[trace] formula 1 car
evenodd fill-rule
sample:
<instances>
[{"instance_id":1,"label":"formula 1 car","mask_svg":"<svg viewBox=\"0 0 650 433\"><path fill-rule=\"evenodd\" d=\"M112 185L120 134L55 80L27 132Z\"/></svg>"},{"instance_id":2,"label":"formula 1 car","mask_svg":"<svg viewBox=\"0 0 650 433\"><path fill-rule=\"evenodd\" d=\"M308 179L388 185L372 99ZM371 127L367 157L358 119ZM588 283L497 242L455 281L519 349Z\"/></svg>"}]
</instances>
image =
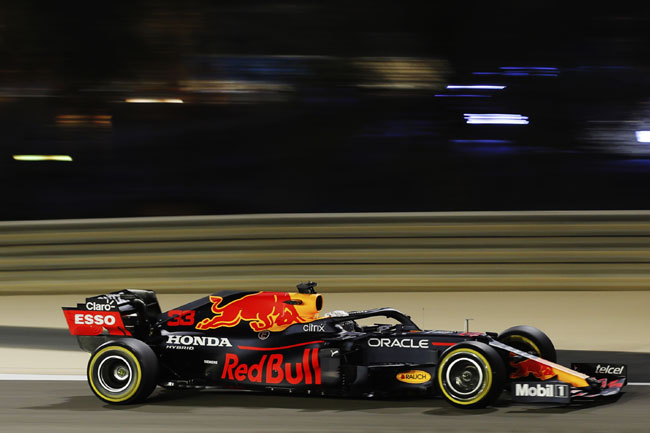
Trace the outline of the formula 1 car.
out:
<instances>
[{"instance_id":1,"label":"formula 1 car","mask_svg":"<svg viewBox=\"0 0 650 433\"><path fill-rule=\"evenodd\" d=\"M216 387L335 396L395 397L440 395L454 406L465 408L483 407L495 401L504 389L511 389L513 401L569 403L573 399L591 399L618 394L626 383L627 366L611 364L574 364L571 369L556 363L556 351L551 341L541 330L528 326L515 326L501 333L421 330L408 316L392 308L345 312L337 311L322 315L323 297L315 291L316 282L298 284L298 293L223 291L162 313L154 291L124 290L90 298L74 307L64 307L63 311L72 335L76 335L82 349L92 353L87 368L88 382L92 391L103 401L115 404L135 403L146 399L158 385L168 388L193 388ZM393 323L364 325L359 322L377 319Z\"/></svg>"}]
</instances>

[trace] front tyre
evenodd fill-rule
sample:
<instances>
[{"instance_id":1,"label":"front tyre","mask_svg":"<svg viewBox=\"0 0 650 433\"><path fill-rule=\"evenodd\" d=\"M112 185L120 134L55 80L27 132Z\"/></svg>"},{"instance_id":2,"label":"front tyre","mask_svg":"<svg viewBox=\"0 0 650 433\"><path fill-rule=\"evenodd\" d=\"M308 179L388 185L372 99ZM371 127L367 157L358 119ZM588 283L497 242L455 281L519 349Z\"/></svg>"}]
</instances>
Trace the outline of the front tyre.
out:
<instances>
[{"instance_id":1,"label":"front tyre","mask_svg":"<svg viewBox=\"0 0 650 433\"><path fill-rule=\"evenodd\" d=\"M437 369L437 383L443 398L456 407L467 408L477 408L484 407L497 399L501 392L505 378L505 368L502 360L494 348L480 342L464 342L453 346L443 354Z\"/></svg>"},{"instance_id":2,"label":"front tyre","mask_svg":"<svg viewBox=\"0 0 650 433\"><path fill-rule=\"evenodd\" d=\"M149 396L156 386L158 374L158 363L156 355L148 345L136 339L122 339L120 340L110 341L98 347L92 355L89 361L87 371L88 382L92 391L103 401L113 404L127 404L139 402Z\"/></svg>"},{"instance_id":3,"label":"front tyre","mask_svg":"<svg viewBox=\"0 0 650 433\"><path fill-rule=\"evenodd\" d=\"M551 340L545 333L538 329L531 326L522 325L509 328L498 335L498 341L515 348L553 362L557 362L557 357L556 350Z\"/></svg>"}]
</instances>

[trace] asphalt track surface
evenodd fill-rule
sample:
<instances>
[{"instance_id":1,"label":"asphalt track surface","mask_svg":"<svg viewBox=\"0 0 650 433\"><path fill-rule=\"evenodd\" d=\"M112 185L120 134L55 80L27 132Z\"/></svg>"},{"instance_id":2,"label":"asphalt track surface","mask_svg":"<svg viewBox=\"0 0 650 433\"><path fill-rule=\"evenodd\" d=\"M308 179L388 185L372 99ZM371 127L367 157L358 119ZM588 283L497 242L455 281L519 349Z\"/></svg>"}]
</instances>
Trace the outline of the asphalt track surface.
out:
<instances>
[{"instance_id":1,"label":"asphalt track surface","mask_svg":"<svg viewBox=\"0 0 650 433\"><path fill-rule=\"evenodd\" d=\"M453 408L440 399L396 400L340 399L316 397L281 396L228 391L170 391L159 388L145 404L126 406L106 405L92 395L86 382L0 381L0 431L17 433L26 432L174 432L380 432L419 431L473 432L647 432L650 419L650 386L628 386L620 398L608 403L564 406L552 405L522 405L509 402L506 393L495 407L471 411Z\"/></svg>"}]
</instances>

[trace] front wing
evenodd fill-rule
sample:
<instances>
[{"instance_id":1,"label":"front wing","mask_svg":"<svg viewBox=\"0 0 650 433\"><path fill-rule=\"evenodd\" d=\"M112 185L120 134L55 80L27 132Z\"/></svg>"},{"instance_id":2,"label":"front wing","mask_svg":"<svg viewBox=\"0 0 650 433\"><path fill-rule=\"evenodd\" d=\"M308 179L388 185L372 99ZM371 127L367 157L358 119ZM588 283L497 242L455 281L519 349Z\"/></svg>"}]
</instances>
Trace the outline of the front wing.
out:
<instances>
[{"instance_id":1,"label":"front wing","mask_svg":"<svg viewBox=\"0 0 650 433\"><path fill-rule=\"evenodd\" d=\"M525 359L510 365L515 369L508 378L512 380L512 400L530 403L535 402L564 403L568 404L574 399L592 399L602 397L610 397L619 393L627 382L627 366L620 364L572 364L572 369L512 347L491 338L488 344L499 350L508 352L513 356ZM533 381L524 381L531 377L537 380Z\"/></svg>"}]
</instances>

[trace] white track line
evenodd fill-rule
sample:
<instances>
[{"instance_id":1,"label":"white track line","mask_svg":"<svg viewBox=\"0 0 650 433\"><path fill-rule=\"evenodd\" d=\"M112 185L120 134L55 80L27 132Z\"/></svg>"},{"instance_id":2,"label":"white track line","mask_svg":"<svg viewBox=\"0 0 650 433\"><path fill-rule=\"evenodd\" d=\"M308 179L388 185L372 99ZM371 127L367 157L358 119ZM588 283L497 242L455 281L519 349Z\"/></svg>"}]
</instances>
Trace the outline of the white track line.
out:
<instances>
[{"instance_id":1,"label":"white track line","mask_svg":"<svg viewBox=\"0 0 650 433\"><path fill-rule=\"evenodd\" d=\"M32 374L0 374L0 380L4 380L27 381L39 381L37 380L46 381L85 381L87 380L85 375L54 375Z\"/></svg>"},{"instance_id":2,"label":"white track line","mask_svg":"<svg viewBox=\"0 0 650 433\"><path fill-rule=\"evenodd\" d=\"M11 380L18 381L39 381L37 380L46 381L85 381L87 380L85 375L55 375L33 374L0 374L0 380L11 381ZM650 386L650 382L631 382L626 385L637 386Z\"/></svg>"}]
</instances>

